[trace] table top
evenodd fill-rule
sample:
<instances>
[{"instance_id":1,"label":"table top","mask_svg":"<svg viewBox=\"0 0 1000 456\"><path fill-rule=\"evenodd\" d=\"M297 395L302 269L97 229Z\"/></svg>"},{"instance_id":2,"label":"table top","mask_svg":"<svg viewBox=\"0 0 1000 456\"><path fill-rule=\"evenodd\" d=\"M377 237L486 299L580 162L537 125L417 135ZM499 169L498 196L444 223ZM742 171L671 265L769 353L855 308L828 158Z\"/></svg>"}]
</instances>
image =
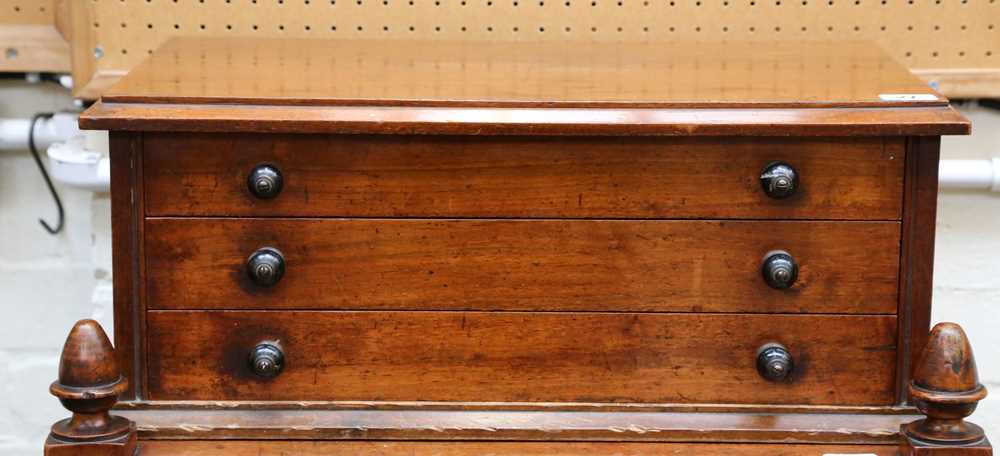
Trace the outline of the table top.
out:
<instances>
[{"instance_id":1,"label":"table top","mask_svg":"<svg viewBox=\"0 0 1000 456\"><path fill-rule=\"evenodd\" d=\"M564 127L593 134L621 134L614 126L630 125L629 134L721 134L726 132L701 125L757 125L760 134L771 125L862 126L848 134L881 134L887 124L894 134L939 134L968 132L968 122L948 107L948 101L872 44L857 42L754 43L750 42L682 43L647 42L574 44L553 42L490 43L431 41L379 41L236 38L173 38L104 94L100 103L81 118L84 128L133 129L171 129L188 120L183 128L200 130L265 129L293 132L385 132L385 123L398 127L391 132L522 133L530 123L532 132L562 133ZM811 129L810 134L832 134L821 129ZM728 134L745 134L746 128Z\"/></svg>"}]
</instances>

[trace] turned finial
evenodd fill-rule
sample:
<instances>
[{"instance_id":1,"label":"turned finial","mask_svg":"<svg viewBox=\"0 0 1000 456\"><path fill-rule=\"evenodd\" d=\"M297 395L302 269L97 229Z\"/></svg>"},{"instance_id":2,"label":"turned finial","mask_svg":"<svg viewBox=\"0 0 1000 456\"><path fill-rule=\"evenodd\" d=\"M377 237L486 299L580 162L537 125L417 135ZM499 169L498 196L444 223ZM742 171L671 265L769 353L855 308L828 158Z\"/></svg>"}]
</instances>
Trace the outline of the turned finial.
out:
<instances>
[{"instance_id":1,"label":"turned finial","mask_svg":"<svg viewBox=\"0 0 1000 456\"><path fill-rule=\"evenodd\" d=\"M135 428L133 423L124 418L110 415L109 411L115 404L119 395L127 388L127 381L121 375L111 343L99 324L92 320L80 320L72 329L65 343L60 360L58 380L51 384L50 391L74 415L53 425L46 446L46 455L73 454L82 446L99 445L108 455L129 454L135 448Z\"/></svg>"},{"instance_id":2,"label":"turned finial","mask_svg":"<svg viewBox=\"0 0 1000 456\"><path fill-rule=\"evenodd\" d=\"M978 426L963 420L975 410L977 403L987 395L985 387L979 382L976 364L967 336L959 325L952 323L940 323L932 329L927 343L919 359L909 386L909 392L915 406L927 418L907 424L904 428L905 435L911 439L936 445L958 446L976 444L984 440L984 431Z\"/></svg>"}]
</instances>

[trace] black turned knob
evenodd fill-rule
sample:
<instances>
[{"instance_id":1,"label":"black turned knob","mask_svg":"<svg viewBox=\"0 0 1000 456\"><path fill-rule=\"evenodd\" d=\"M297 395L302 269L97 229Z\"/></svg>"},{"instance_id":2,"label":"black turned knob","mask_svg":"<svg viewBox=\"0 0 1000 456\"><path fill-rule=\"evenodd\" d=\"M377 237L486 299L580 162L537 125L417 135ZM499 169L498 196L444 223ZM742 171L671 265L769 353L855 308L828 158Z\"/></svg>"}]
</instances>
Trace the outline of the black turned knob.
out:
<instances>
[{"instance_id":1,"label":"black turned knob","mask_svg":"<svg viewBox=\"0 0 1000 456\"><path fill-rule=\"evenodd\" d=\"M249 363L251 371L258 376L268 378L277 376L282 370L284 362L284 356L281 350L276 344L268 342L261 342L250 352L249 359Z\"/></svg>"},{"instance_id":2,"label":"black turned knob","mask_svg":"<svg viewBox=\"0 0 1000 456\"><path fill-rule=\"evenodd\" d=\"M285 270L285 262L282 253L275 248L265 247L254 252L247 260L247 272L251 280L259 286L268 287L272 286L279 282L283 275Z\"/></svg>"},{"instance_id":3,"label":"black turned knob","mask_svg":"<svg viewBox=\"0 0 1000 456\"><path fill-rule=\"evenodd\" d=\"M762 377L770 381L780 381L786 379L790 374L794 367L794 363L791 355L783 345L776 343L769 343L762 346L758 349L757 360L757 370Z\"/></svg>"},{"instance_id":4,"label":"black turned knob","mask_svg":"<svg viewBox=\"0 0 1000 456\"><path fill-rule=\"evenodd\" d=\"M781 250L769 252L765 257L762 264L761 272L766 283L771 287L777 289L786 289L792 286L797 279L798 271L798 266L793 257L787 252Z\"/></svg>"},{"instance_id":5,"label":"black turned knob","mask_svg":"<svg viewBox=\"0 0 1000 456\"><path fill-rule=\"evenodd\" d=\"M796 191L799 186L799 179L798 174L790 164L783 162L773 162L766 166L761 172L760 181L764 191L770 198L780 199L789 197Z\"/></svg>"},{"instance_id":6,"label":"black turned knob","mask_svg":"<svg viewBox=\"0 0 1000 456\"><path fill-rule=\"evenodd\" d=\"M281 191L283 186L283 179L281 173L276 167L269 165L259 165L248 175L247 184L250 192L256 197L260 199L268 199L276 197Z\"/></svg>"}]
</instances>

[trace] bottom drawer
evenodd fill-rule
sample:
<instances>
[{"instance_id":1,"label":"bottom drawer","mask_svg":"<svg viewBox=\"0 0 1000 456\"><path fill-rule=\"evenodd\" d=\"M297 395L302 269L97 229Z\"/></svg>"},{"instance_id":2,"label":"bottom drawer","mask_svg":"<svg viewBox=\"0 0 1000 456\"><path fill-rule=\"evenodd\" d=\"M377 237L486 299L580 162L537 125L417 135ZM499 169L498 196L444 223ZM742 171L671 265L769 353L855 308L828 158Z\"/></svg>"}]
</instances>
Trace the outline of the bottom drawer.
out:
<instances>
[{"instance_id":1,"label":"bottom drawer","mask_svg":"<svg viewBox=\"0 0 1000 456\"><path fill-rule=\"evenodd\" d=\"M242 311L151 311L148 316L147 364L150 400L414 401L704 403L887 405L893 402L896 355L896 316L593 313L309 311L305 312ZM756 369L757 348L772 341L787 346L795 366L784 382L764 380ZM276 377L256 376L249 366L250 352L263 341L281 348L284 366Z\"/></svg>"}]
</instances>

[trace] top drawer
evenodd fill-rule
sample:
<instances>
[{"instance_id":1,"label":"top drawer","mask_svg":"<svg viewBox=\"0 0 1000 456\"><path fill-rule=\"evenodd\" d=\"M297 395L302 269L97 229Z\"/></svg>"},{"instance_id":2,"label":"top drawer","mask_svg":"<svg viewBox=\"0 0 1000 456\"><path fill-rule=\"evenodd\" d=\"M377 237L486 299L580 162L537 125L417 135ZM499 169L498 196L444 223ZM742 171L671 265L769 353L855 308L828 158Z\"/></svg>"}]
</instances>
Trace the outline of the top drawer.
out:
<instances>
[{"instance_id":1,"label":"top drawer","mask_svg":"<svg viewBox=\"0 0 1000 456\"><path fill-rule=\"evenodd\" d=\"M145 134L144 138L144 175L147 216L485 217L560 218L658 218L899 220L901 212L904 145L902 138L789 139L785 138L562 138L236 134ZM784 199L769 197L759 181L763 168L776 161L786 161L799 176L796 191ZM259 198L249 190L248 175L259 165L268 165L281 173L281 191L272 198Z\"/></svg>"}]
</instances>

